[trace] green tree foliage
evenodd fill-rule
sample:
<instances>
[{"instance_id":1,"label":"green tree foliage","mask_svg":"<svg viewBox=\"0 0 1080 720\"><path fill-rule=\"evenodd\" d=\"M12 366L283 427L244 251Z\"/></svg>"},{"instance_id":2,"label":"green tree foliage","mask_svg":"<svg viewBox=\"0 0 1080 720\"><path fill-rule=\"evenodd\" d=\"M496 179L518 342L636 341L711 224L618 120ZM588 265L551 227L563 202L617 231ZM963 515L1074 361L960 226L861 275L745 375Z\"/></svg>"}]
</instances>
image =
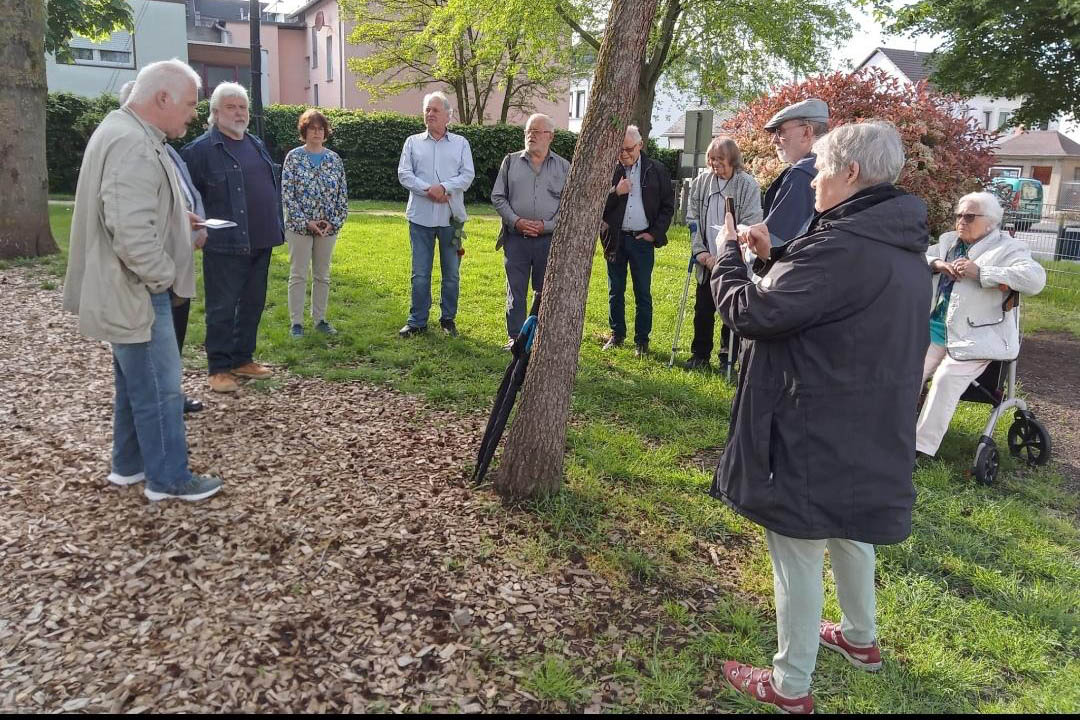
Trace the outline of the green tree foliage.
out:
<instances>
[{"instance_id":1,"label":"green tree foliage","mask_svg":"<svg viewBox=\"0 0 1080 720\"><path fill-rule=\"evenodd\" d=\"M560 23L543 23L542 8L497 0L382 0L376 5L365 0L341 0L342 11L357 23L348 41L374 49L369 56L348 59L349 68L358 76L357 86L378 99L432 83L443 83L453 90L460 119L467 124L481 124L495 120L505 122L511 110L528 111L536 99L543 97L554 99L564 91L568 70L568 33Z\"/></svg>"},{"instance_id":2,"label":"green tree foliage","mask_svg":"<svg viewBox=\"0 0 1080 720\"><path fill-rule=\"evenodd\" d=\"M1075 0L921 0L900 10L891 31L942 34L947 39L934 55L933 82L944 90L969 95L981 94L997 97L1024 97L1023 103L1013 118L1014 123L1037 125L1064 113L1080 119L1080 3Z\"/></svg>"},{"instance_id":3,"label":"green tree foliage","mask_svg":"<svg viewBox=\"0 0 1080 720\"><path fill-rule=\"evenodd\" d=\"M639 87L639 96L633 117L645 135L651 130L650 120L658 83L663 80L718 107L748 101L768 87L795 74L803 75L820 69L827 63L831 48L849 38L853 24L848 8L863 3L838 0L771 0L767 2L730 2L726 0L661 0L654 19ZM576 31L586 43L596 48L609 0L511 0L522 4L545 5L554 15Z\"/></svg>"},{"instance_id":4,"label":"green tree foliage","mask_svg":"<svg viewBox=\"0 0 1080 720\"><path fill-rule=\"evenodd\" d=\"M133 20L129 4L126 0L49 0L46 4L47 16L47 26L45 40L45 51L54 54L61 60L70 59L69 42L75 34L94 40L102 40L114 31L133 28Z\"/></svg>"}]
</instances>

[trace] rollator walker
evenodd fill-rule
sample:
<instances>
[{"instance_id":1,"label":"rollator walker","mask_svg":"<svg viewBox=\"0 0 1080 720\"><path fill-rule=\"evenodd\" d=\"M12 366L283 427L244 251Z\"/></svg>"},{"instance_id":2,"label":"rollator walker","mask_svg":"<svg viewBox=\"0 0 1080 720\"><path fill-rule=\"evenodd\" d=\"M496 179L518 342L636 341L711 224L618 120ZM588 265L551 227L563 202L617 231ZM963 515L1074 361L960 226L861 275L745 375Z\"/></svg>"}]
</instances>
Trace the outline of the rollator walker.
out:
<instances>
[{"instance_id":1,"label":"rollator walker","mask_svg":"<svg viewBox=\"0 0 1080 720\"><path fill-rule=\"evenodd\" d=\"M992 404L993 409L976 448L972 472L980 483L989 485L996 481L1000 465L1000 455L993 437L997 423L1009 412L1013 411L1013 422L1007 433L1007 442L1010 455L1021 459L1029 467L1045 466L1050 460L1052 444L1048 431L1034 416L1023 399L1016 396L1016 371L1017 359L1005 361L993 360L979 377L970 384L961 397L962 401ZM1015 310L1015 322L1019 323L1019 293L1013 290L1002 304L1002 319L998 322L1008 322L1011 311Z\"/></svg>"}]
</instances>

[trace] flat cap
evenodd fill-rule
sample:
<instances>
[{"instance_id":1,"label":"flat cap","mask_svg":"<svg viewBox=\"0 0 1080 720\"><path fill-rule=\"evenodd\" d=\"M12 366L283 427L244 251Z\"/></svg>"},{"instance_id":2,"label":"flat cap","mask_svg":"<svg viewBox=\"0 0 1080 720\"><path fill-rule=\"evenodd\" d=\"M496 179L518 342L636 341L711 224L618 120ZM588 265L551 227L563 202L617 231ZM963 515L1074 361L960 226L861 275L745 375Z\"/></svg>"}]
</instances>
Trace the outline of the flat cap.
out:
<instances>
[{"instance_id":1,"label":"flat cap","mask_svg":"<svg viewBox=\"0 0 1080 720\"><path fill-rule=\"evenodd\" d=\"M764 129L771 130L777 128L786 121L797 119L826 123L829 118L828 105L822 100L815 98L811 98L788 106L778 112L765 124Z\"/></svg>"}]
</instances>

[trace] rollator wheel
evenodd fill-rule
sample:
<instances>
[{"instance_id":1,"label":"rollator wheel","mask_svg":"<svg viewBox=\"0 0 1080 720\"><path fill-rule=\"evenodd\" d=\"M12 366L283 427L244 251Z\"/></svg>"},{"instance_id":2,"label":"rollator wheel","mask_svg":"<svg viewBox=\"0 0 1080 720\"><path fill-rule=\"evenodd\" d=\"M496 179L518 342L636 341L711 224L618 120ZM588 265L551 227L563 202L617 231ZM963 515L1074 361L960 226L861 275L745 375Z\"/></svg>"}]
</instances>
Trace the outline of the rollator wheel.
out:
<instances>
[{"instance_id":1,"label":"rollator wheel","mask_svg":"<svg viewBox=\"0 0 1080 720\"><path fill-rule=\"evenodd\" d=\"M999 468L999 454L995 443L991 440L983 440L979 445L977 449L973 471L977 481L985 485L992 485L996 480Z\"/></svg>"},{"instance_id":2,"label":"rollator wheel","mask_svg":"<svg viewBox=\"0 0 1080 720\"><path fill-rule=\"evenodd\" d=\"M1051 453L1051 439L1045 427L1031 416L1025 416L1018 412L1015 421L1010 427L1007 434L1009 451L1012 456L1021 458L1030 467L1042 466L1048 463Z\"/></svg>"}]
</instances>

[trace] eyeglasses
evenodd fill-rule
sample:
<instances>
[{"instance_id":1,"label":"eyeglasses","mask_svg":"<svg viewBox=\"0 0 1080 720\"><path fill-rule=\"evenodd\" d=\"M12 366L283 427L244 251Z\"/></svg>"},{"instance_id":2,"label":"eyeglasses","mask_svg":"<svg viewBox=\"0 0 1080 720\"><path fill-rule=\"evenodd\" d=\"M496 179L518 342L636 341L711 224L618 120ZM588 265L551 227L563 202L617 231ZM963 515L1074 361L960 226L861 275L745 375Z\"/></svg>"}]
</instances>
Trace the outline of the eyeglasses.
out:
<instances>
[{"instance_id":1,"label":"eyeglasses","mask_svg":"<svg viewBox=\"0 0 1080 720\"><path fill-rule=\"evenodd\" d=\"M627 147L623 146L619 152L629 154L633 152L637 149L639 144L635 143L634 145Z\"/></svg>"},{"instance_id":2,"label":"eyeglasses","mask_svg":"<svg viewBox=\"0 0 1080 720\"><path fill-rule=\"evenodd\" d=\"M547 130L543 130L529 129L524 133L528 136L547 134L552 134L553 131Z\"/></svg>"},{"instance_id":3,"label":"eyeglasses","mask_svg":"<svg viewBox=\"0 0 1080 720\"><path fill-rule=\"evenodd\" d=\"M962 221L969 224L973 222L977 218L986 216L982 214L970 213L955 213L955 219L958 224Z\"/></svg>"},{"instance_id":4,"label":"eyeglasses","mask_svg":"<svg viewBox=\"0 0 1080 720\"><path fill-rule=\"evenodd\" d=\"M785 140L789 140L790 137L782 132L783 126L770 129L769 131L774 137ZM810 126L810 123L805 122L801 122L796 125L788 125L786 129L788 130Z\"/></svg>"}]
</instances>

